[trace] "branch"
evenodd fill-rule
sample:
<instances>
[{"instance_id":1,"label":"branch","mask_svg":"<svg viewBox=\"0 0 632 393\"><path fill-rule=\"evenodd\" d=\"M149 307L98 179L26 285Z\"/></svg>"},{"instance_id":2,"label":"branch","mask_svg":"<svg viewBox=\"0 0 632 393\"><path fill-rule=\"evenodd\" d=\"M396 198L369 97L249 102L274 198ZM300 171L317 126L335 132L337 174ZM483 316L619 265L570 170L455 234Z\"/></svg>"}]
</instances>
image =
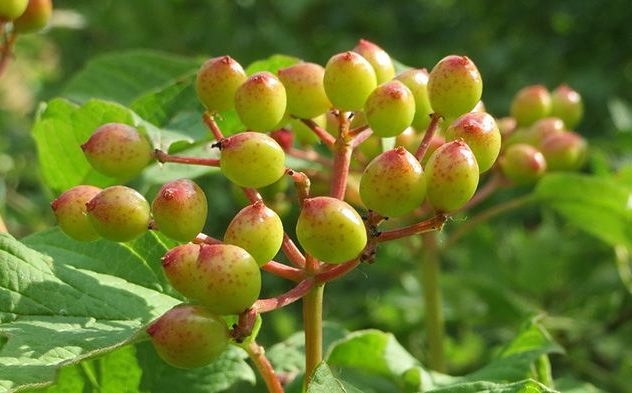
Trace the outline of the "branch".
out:
<instances>
[{"instance_id":1,"label":"branch","mask_svg":"<svg viewBox=\"0 0 632 393\"><path fill-rule=\"evenodd\" d=\"M299 203L302 208L304 200L309 197L310 191L310 187L311 183L309 178L306 174L302 172L298 172L288 168L285 173L290 176L294 182L297 191Z\"/></svg>"},{"instance_id":2,"label":"branch","mask_svg":"<svg viewBox=\"0 0 632 393\"><path fill-rule=\"evenodd\" d=\"M431 116L431 120L426 130L424 137L421 142L414 156L421 162L423 159L429 147L431 140L435 133L438 127L439 122L441 118L441 115L437 113L434 113L429 116Z\"/></svg>"},{"instance_id":3,"label":"branch","mask_svg":"<svg viewBox=\"0 0 632 393\"><path fill-rule=\"evenodd\" d=\"M369 126L367 125L363 125L349 130L348 132L348 136L353 137L354 137L361 133L369 128Z\"/></svg>"},{"instance_id":4,"label":"branch","mask_svg":"<svg viewBox=\"0 0 632 393\"><path fill-rule=\"evenodd\" d=\"M433 217L415 224L400 228L379 233L376 237L376 242L383 242L397 239L408 236L430 232L440 230L447 220L447 215L439 214Z\"/></svg>"},{"instance_id":5,"label":"branch","mask_svg":"<svg viewBox=\"0 0 632 393\"><path fill-rule=\"evenodd\" d=\"M299 282L304 279L304 274L302 270L274 261L269 261L268 263L264 264L261 268L266 271L273 274L278 276L292 281Z\"/></svg>"},{"instance_id":6,"label":"branch","mask_svg":"<svg viewBox=\"0 0 632 393\"><path fill-rule=\"evenodd\" d=\"M256 301L252 308L259 313L264 313L276 310L292 303L304 297L312 288L315 284L314 279L305 279L298 284L298 285L287 292L274 298L260 299Z\"/></svg>"},{"instance_id":7,"label":"branch","mask_svg":"<svg viewBox=\"0 0 632 393\"><path fill-rule=\"evenodd\" d=\"M283 393L284 391L280 381L271 364L265 355L264 349L254 341L246 345L245 349L251 360L255 365L260 375L264 381L269 393Z\"/></svg>"},{"instance_id":8,"label":"branch","mask_svg":"<svg viewBox=\"0 0 632 393\"><path fill-rule=\"evenodd\" d=\"M372 129L367 129L357 134L352 140L351 145L353 149L354 149L369 138L373 133Z\"/></svg>"},{"instance_id":9,"label":"branch","mask_svg":"<svg viewBox=\"0 0 632 393\"><path fill-rule=\"evenodd\" d=\"M155 149L154 154L155 158L161 163L167 163L167 162L184 164L205 166L216 167L220 167L220 159L206 158L188 157L171 155L159 149Z\"/></svg>"},{"instance_id":10,"label":"branch","mask_svg":"<svg viewBox=\"0 0 632 393\"><path fill-rule=\"evenodd\" d=\"M301 123L302 122L314 132L325 145L332 148L335 142L335 138L324 129L316 124L313 120L309 119L300 119Z\"/></svg>"},{"instance_id":11,"label":"branch","mask_svg":"<svg viewBox=\"0 0 632 393\"><path fill-rule=\"evenodd\" d=\"M219 141L224 138L223 134L215 121L214 116L207 112L206 111L203 115L203 120L204 122L212 133L217 141Z\"/></svg>"},{"instance_id":12,"label":"branch","mask_svg":"<svg viewBox=\"0 0 632 393\"><path fill-rule=\"evenodd\" d=\"M356 268L360 263L360 257L349 261L342 264L336 265L330 269L316 275L315 277L316 281L320 284L328 282L336 279L341 277L345 275Z\"/></svg>"},{"instance_id":13,"label":"branch","mask_svg":"<svg viewBox=\"0 0 632 393\"><path fill-rule=\"evenodd\" d=\"M306 259L305 257L294 243L290 237L285 232L282 246L282 250L286 256L294 266L301 269L305 268L306 263Z\"/></svg>"},{"instance_id":14,"label":"branch","mask_svg":"<svg viewBox=\"0 0 632 393\"><path fill-rule=\"evenodd\" d=\"M332 171L331 188L330 193L331 197L343 200L345 195L350 164L351 160L352 150L350 143L344 141L343 135L337 139L335 147L334 166Z\"/></svg>"}]
</instances>

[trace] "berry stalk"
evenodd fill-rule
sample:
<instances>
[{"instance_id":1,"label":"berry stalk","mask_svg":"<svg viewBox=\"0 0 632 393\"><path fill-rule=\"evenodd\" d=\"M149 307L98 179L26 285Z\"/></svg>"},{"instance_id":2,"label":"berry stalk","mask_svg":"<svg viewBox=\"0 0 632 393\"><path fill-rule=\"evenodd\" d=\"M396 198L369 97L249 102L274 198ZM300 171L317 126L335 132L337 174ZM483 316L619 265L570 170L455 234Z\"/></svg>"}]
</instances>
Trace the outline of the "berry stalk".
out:
<instances>
[{"instance_id":1,"label":"berry stalk","mask_svg":"<svg viewBox=\"0 0 632 393\"><path fill-rule=\"evenodd\" d=\"M447 219L447 216L440 214L433 217L415 224L400 228L382 232L377 235L376 240L378 242L382 242L389 241L417 234L422 234L439 230L442 228Z\"/></svg>"},{"instance_id":2,"label":"berry stalk","mask_svg":"<svg viewBox=\"0 0 632 393\"><path fill-rule=\"evenodd\" d=\"M314 279L306 279L302 281L295 287L283 294L273 298L263 299L258 299L252 307L259 313L264 313L276 310L292 303L302 298L307 297L306 295L311 291L314 286Z\"/></svg>"},{"instance_id":3,"label":"berry stalk","mask_svg":"<svg viewBox=\"0 0 632 393\"><path fill-rule=\"evenodd\" d=\"M220 167L220 160L211 158L201 158L193 157L177 156L171 155L161 150L157 149L153 152L156 158L160 163L168 163L166 162L185 164L192 165L196 165L216 167Z\"/></svg>"},{"instance_id":4,"label":"berry stalk","mask_svg":"<svg viewBox=\"0 0 632 393\"><path fill-rule=\"evenodd\" d=\"M0 47L0 76L1 78L11 58L14 45L17 38L17 32L12 32L7 36L5 35L4 41ZM0 31L0 35L4 35L4 31Z\"/></svg>"},{"instance_id":5,"label":"berry stalk","mask_svg":"<svg viewBox=\"0 0 632 393\"><path fill-rule=\"evenodd\" d=\"M206 111L203 115L203 120L204 122L212 133L217 141L219 141L224 138L223 134L220 129L215 120L213 115L212 115L207 112Z\"/></svg>"},{"instance_id":6,"label":"berry stalk","mask_svg":"<svg viewBox=\"0 0 632 393\"><path fill-rule=\"evenodd\" d=\"M415 151L415 156L421 163L430 145L432 138L436 132L439 122L441 118L441 115L437 113L433 113L431 116L431 120L427 128L423 138L416 152Z\"/></svg>"},{"instance_id":7,"label":"berry stalk","mask_svg":"<svg viewBox=\"0 0 632 393\"><path fill-rule=\"evenodd\" d=\"M303 123L313 131L325 145L331 148L335 145L335 138L324 129L316 124L315 120L309 119L300 119Z\"/></svg>"},{"instance_id":8,"label":"berry stalk","mask_svg":"<svg viewBox=\"0 0 632 393\"><path fill-rule=\"evenodd\" d=\"M270 261L262 266L262 269L270 273L274 274L278 276L292 281L299 282L304 278L304 274L302 270L274 261Z\"/></svg>"},{"instance_id":9,"label":"berry stalk","mask_svg":"<svg viewBox=\"0 0 632 393\"><path fill-rule=\"evenodd\" d=\"M306 264L306 258L301 252L292 240L287 234L284 234L283 242L281 248L286 256L295 267L299 268L304 269Z\"/></svg>"},{"instance_id":10,"label":"berry stalk","mask_svg":"<svg viewBox=\"0 0 632 393\"><path fill-rule=\"evenodd\" d=\"M264 381L270 393L283 393L284 391L279 379L276 374L271 364L265 355L264 348L253 341L244 347L250 358L256 367Z\"/></svg>"}]
</instances>

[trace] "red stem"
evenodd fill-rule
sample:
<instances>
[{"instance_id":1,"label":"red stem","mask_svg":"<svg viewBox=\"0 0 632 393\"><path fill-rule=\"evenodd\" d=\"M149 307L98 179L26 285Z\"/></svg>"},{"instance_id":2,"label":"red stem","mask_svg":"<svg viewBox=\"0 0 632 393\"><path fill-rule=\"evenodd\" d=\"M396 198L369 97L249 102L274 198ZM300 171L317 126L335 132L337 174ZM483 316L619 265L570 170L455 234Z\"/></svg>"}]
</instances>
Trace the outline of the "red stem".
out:
<instances>
[{"instance_id":1,"label":"red stem","mask_svg":"<svg viewBox=\"0 0 632 393\"><path fill-rule=\"evenodd\" d=\"M284 237L282 245L282 250L287 257L294 266L300 269L305 268L306 263L306 259L305 257L287 234L284 234Z\"/></svg>"},{"instance_id":2,"label":"red stem","mask_svg":"<svg viewBox=\"0 0 632 393\"><path fill-rule=\"evenodd\" d=\"M265 355L264 349L254 341L246 346L246 351L252 361L255 365L260 375L264 381L269 393L283 393L284 391L280 381L271 364Z\"/></svg>"},{"instance_id":3,"label":"red stem","mask_svg":"<svg viewBox=\"0 0 632 393\"><path fill-rule=\"evenodd\" d=\"M348 136L353 137L357 136L359 134L364 131L368 129L370 127L367 125L363 125L352 129L350 129L348 133Z\"/></svg>"},{"instance_id":4,"label":"red stem","mask_svg":"<svg viewBox=\"0 0 632 393\"><path fill-rule=\"evenodd\" d=\"M297 191L299 203L302 208L305 199L309 197L311 183L309 178L306 174L302 172L298 172L288 168L285 173L290 176L295 183L295 187Z\"/></svg>"},{"instance_id":5,"label":"red stem","mask_svg":"<svg viewBox=\"0 0 632 393\"><path fill-rule=\"evenodd\" d=\"M167 162L184 164L205 166L216 167L220 166L220 159L207 158L187 157L170 155L162 150L156 149L154 153L157 160L162 163L167 163Z\"/></svg>"},{"instance_id":6,"label":"red stem","mask_svg":"<svg viewBox=\"0 0 632 393\"><path fill-rule=\"evenodd\" d=\"M299 119L314 132L324 144L331 148L333 147L335 142L335 138L324 129L317 125L313 120L309 119Z\"/></svg>"},{"instance_id":7,"label":"red stem","mask_svg":"<svg viewBox=\"0 0 632 393\"><path fill-rule=\"evenodd\" d=\"M426 130L424 137L421 142L414 156L421 162L423 159L429 147L430 142L436 131L438 127L439 122L441 118L441 115L437 113L433 113L431 116L431 120Z\"/></svg>"},{"instance_id":8,"label":"red stem","mask_svg":"<svg viewBox=\"0 0 632 393\"><path fill-rule=\"evenodd\" d=\"M210 114L206 111L203 115L203 120L204 122L212 133L217 141L219 141L224 138L223 134L215 121L214 116Z\"/></svg>"},{"instance_id":9,"label":"red stem","mask_svg":"<svg viewBox=\"0 0 632 393\"><path fill-rule=\"evenodd\" d=\"M292 281L299 282L304 279L304 273L302 270L274 261L269 261L268 263L264 264L261 268L266 271L273 274L278 276Z\"/></svg>"},{"instance_id":10,"label":"red stem","mask_svg":"<svg viewBox=\"0 0 632 393\"><path fill-rule=\"evenodd\" d=\"M397 239L408 236L440 230L443 226L447 218L447 216L439 214L431 218L409 226L392 230L381 232L376 238L376 242L383 242Z\"/></svg>"},{"instance_id":11,"label":"red stem","mask_svg":"<svg viewBox=\"0 0 632 393\"><path fill-rule=\"evenodd\" d=\"M192 241L192 243L199 244L221 244L224 243L220 240L214 238L203 233L199 233Z\"/></svg>"},{"instance_id":12,"label":"red stem","mask_svg":"<svg viewBox=\"0 0 632 393\"><path fill-rule=\"evenodd\" d=\"M257 300L253 306L254 309L259 313L266 313L283 307L300 299L310 291L315 284L314 279L305 279L296 286L287 292L274 298L262 299Z\"/></svg>"},{"instance_id":13,"label":"red stem","mask_svg":"<svg viewBox=\"0 0 632 393\"><path fill-rule=\"evenodd\" d=\"M336 266L324 272L320 273L315 276L317 282L320 283L328 282L338 278L346 274L356 268L360 263L360 258L355 259Z\"/></svg>"},{"instance_id":14,"label":"red stem","mask_svg":"<svg viewBox=\"0 0 632 393\"><path fill-rule=\"evenodd\" d=\"M367 129L357 134L353 139L351 143L352 148L354 148L354 149L369 138L373 133L371 129Z\"/></svg>"},{"instance_id":15,"label":"red stem","mask_svg":"<svg viewBox=\"0 0 632 393\"><path fill-rule=\"evenodd\" d=\"M1 50L0 55L0 78L6 69L9 62L12 56L12 52L15 42L17 38L17 33L12 32L6 39L0 47ZM4 30L4 24L2 29ZM2 35L4 33L2 30Z\"/></svg>"}]
</instances>

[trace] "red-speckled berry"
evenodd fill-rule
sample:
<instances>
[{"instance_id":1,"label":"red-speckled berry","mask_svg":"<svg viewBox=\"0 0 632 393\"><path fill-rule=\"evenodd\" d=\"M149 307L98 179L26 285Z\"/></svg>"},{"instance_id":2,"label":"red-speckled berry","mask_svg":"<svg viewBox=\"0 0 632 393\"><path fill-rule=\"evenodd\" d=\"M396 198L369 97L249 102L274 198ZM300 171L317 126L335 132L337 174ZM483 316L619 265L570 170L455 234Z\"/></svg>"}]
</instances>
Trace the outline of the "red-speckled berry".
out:
<instances>
[{"instance_id":1,"label":"red-speckled berry","mask_svg":"<svg viewBox=\"0 0 632 393\"><path fill-rule=\"evenodd\" d=\"M279 251L283 240L284 232L283 226L280 218L276 213L261 202L257 202L244 208L233 218L226 231L224 238L225 243L238 246L246 250L257 262L260 266L270 261Z\"/></svg>"},{"instance_id":2,"label":"red-speckled berry","mask_svg":"<svg viewBox=\"0 0 632 393\"><path fill-rule=\"evenodd\" d=\"M355 111L362 110L365 102L367 98L377 85L377 81L374 69L368 61L360 55L354 52L345 52L333 56L328 62L325 68L324 81L324 87L328 97L335 107L343 111Z\"/></svg>"},{"instance_id":3,"label":"red-speckled berry","mask_svg":"<svg viewBox=\"0 0 632 393\"><path fill-rule=\"evenodd\" d=\"M551 99L551 115L556 116L562 119L567 129L574 129L581 120L583 115L583 104L580 94L567 85L561 85L552 92Z\"/></svg>"},{"instance_id":4,"label":"red-speckled berry","mask_svg":"<svg viewBox=\"0 0 632 393\"><path fill-rule=\"evenodd\" d=\"M305 199L297 224L296 231L299 243L309 254L324 262L338 264L352 259L358 256L367 244L367 237L363 221L355 209L345 202L331 197L316 197Z\"/></svg>"},{"instance_id":5,"label":"red-speckled berry","mask_svg":"<svg viewBox=\"0 0 632 393\"><path fill-rule=\"evenodd\" d=\"M229 56L222 56L207 60L201 67L198 72L195 85L198 98L209 112L218 112L227 111L234 108L234 101L235 93L239 87L246 81L247 77L242 67L239 63Z\"/></svg>"},{"instance_id":6,"label":"red-speckled berry","mask_svg":"<svg viewBox=\"0 0 632 393\"><path fill-rule=\"evenodd\" d=\"M456 140L445 144L438 148L431 156L426 167L427 195L428 200L435 210L444 213L457 210L464 206L471 198L476 190L479 178L478 164L473 153L467 144L461 140Z\"/></svg>"},{"instance_id":7,"label":"red-speckled berry","mask_svg":"<svg viewBox=\"0 0 632 393\"><path fill-rule=\"evenodd\" d=\"M28 4L28 0L3 0L0 4L0 20L5 20L7 21L15 19L24 13L26 9Z\"/></svg>"},{"instance_id":8,"label":"red-speckled berry","mask_svg":"<svg viewBox=\"0 0 632 393\"><path fill-rule=\"evenodd\" d=\"M220 165L222 173L230 180L240 186L257 188L266 186L275 182L285 174L285 154L280 145L268 135L254 132L243 132L232 136L221 141L221 154Z\"/></svg>"},{"instance_id":9,"label":"red-speckled berry","mask_svg":"<svg viewBox=\"0 0 632 393\"><path fill-rule=\"evenodd\" d=\"M148 164L152 159L153 151L152 146L148 139L135 128L125 124L117 123L107 123L97 128L88 140L81 147L87 159L94 169L103 174L122 180L128 180L138 175Z\"/></svg>"},{"instance_id":10,"label":"red-speckled berry","mask_svg":"<svg viewBox=\"0 0 632 393\"><path fill-rule=\"evenodd\" d=\"M579 134L572 132L560 132L547 137L540 143L540 150L546 159L548 171L572 171L581 168L586 158L587 147L587 143Z\"/></svg>"},{"instance_id":11,"label":"red-speckled berry","mask_svg":"<svg viewBox=\"0 0 632 393\"><path fill-rule=\"evenodd\" d=\"M530 126L537 120L545 117L549 115L551 110L551 97L546 87L539 85L532 85L524 88L518 91L512 101L510 111L511 116L515 118L519 126Z\"/></svg>"},{"instance_id":12,"label":"red-speckled berry","mask_svg":"<svg viewBox=\"0 0 632 393\"><path fill-rule=\"evenodd\" d=\"M24 34L38 31L46 27L52 13L52 0L29 0L26 10L16 19L13 22L13 26L16 32Z\"/></svg>"},{"instance_id":13,"label":"red-speckled berry","mask_svg":"<svg viewBox=\"0 0 632 393\"><path fill-rule=\"evenodd\" d=\"M527 142L533 146L538 147L544 139L553 134L565 132L566 130L564 123L562 120L556 117L546 117L535 122L526 132Z\"/></svg>"},{"instance_id":14,"label":"red-speckled berry","mask_svg":"<svg viewBox=\"0 0 632 393\"><path fill-rule=\"evenodd\" d=\"M474 154L479 167L480 173L484 172L491 168L499 154L501 146L501 137L500 132L493 117L485 112L471 112L463 115L458 118L446 129L445 134L448 140L462 139L466 142Z\"/></svg>"},{"instance_id":15,"label":"red-speckled berry","mask_svg":"<svg viewBox=\"0 0 632 393\"><path fill-rule=\"evenodd\" d=\"M364 107L364 111L369 125L375 134L381 137L391 137L399 134L411 125L415 112L415 102L411 91L401 82L397 80L393 80L378 86L370 95L367 99Z\"/></svg>"},{"instance_id":16,"label":"red-speckled berry","mask_svg":"<svg viewBox=\"0 0 632 393\"><path fill-rule=\"evenodd\" d=\"M179 305L168 311L148 327L147 331L158 354L164 361L175 367L182 368L193 368L205 366L219 357L227 349L229 342L229 331L226 322L220 317L211 313L200 306L188 305Z\"/></svg>"},{"instance_id":17,"label":"red-speckled berry","mask_svg":"<svg viewBox=\"0 0 632 393\"><path fill-rule=\"evenodd\" d=\"M546 161L542 153L532 146L527 144L515 144L507 148L499 159L499 163L501 170L505 177L515 184L519 185L530 184L534 183L546 173Z\"/></svg>"},{"instance_id":18,"label":"red-speckled berry","mask_svg":"<svg viewBox=\"0 0 632 393\"><path fill-rule=\"evenodd\" d=\"M248 78L237 90L235 94L235 108L240 119L247 128L255 131L264 132L270 131L278 127L285 114L287 102L286 91L283 85L276 76L268 72L263 71L255 74Z\"/></svg>"},{"instance_id":19,"label":"red-speckled berry","mask_svg":"<svg viewBox=\"0 0 632 393\"><path fill-rule=\"evenodd\" d=\"M159 230L170 238L184 242L192 240L203 228L205 224L208 210L207 199L204 193L200 187L192 181L188 179L180 179L165 184L162 186L152 204L152 213Z\"/></svg>"},{"instance_id":20,"label":"red-speckled berry","mask_svg":"<svg viewBox=\"0 0 632 393\"><path fill-rule=\"evenodd\" d=\"M172 286L181 294L191 299L195 299L199 297L199 285L195 284L199 276L197 265L201 245L197 244L189 244L191 243L177 246L166 253L162 260L162 264L165 275Z\"/></svg>"},{"instance_id":21,"label":"red-speckled berry","mask_svg":"<svg viewBox=\"0 0 632 393\"><path fill-rule=\"evenodd\" d=\"M416 158L401 146L383 153L374 159L367 167L362 176L359 189L361 198L366 207L382 215L395 217L405 215L421 205L426 193L426 182L421 165Z\"/></svg>"},{"instance_id":22,"label":"red-speckled berry","mask_svg":"<svg viewBox=\"0 0 632 393\"><path fill-rule=\"evenodd\" d=\"M451 55L440 60L430 72L428 82L428 94L431 106L436 112L447 118L454 118L472 110L480 100L482 93L483 85L481 76L475 64L466 56L461 56Z\"/></svg>"},{"instance_id":23,"label":"red-speckled berry","mask_svg":"<svg viewBox=\"0 0 632 393\"><path fill-rule=\"evenodd\" d=\"M279 78L285 87L287 95L287 109L290 114L299 118L310 119L324 114L332 105L325 92L323 81L325 71L323 67L317 64L311 63L300 63L277 71Z\"/></svg>"},{"instance_id":24,"label":"red-speckled berry","mask_svg":"<svg viewBox=\"0 0 632 393\"><path fill-rule=\"evenodd\" d=\"M98 194L102 189L87 185L80 185L67 190L51 203L51 207L63 232L70 237L76 240L86 242L96 240L100 237L91 224L86 214L86 204Z\"/></svg>"},{"instance_id":25,"label":"red-speckled berry","mask_svg":"<svg viewBox=\"0 0 632 393\"><path fill-rule=\"evenodd\" d=\"M399 74L397 78L409 88L413 95L415 103L415 113L412 124L419 132L425 130L430 122L430 116L433 112L429 99L427 86L428 84L428 71L424 68L422 69L410 69Z\"/></svg>"},{"instance_id":26,"label":"red-speckled berry","mask_svg":"<svg viewBox=\"0 0 632 393\"><path fill-rule=\"evenodd\" d=\"M375 71L377 82L379 84L386 82L394 78L395 72L394 64L387 52L377 45L367 40L361 39L353 49L353 51L359 54L369 62Z\"/></svg>"},{"instance_id":27,"label":"red-speckled berry","mask_svg":"<svg viewBox=\"0 0 632 393\"><path fill-rule=\"evenodd\" d=\"M144 197L133 189L123 186L112 186L103 190L87 203L87 214L94 229L103 237L109 240L120 242L130 241L138 237L147 231L150 219L150 208L148 203Z\"/></svg>"}]
</instances>

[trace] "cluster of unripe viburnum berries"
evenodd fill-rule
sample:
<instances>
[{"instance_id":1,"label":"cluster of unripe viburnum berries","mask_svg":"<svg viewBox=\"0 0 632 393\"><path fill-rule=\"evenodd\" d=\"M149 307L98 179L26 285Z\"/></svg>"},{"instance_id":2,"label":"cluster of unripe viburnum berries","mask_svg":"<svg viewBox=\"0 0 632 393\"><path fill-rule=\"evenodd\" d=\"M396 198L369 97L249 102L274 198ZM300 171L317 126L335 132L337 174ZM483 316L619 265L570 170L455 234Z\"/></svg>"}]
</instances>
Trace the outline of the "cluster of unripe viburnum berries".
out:
<instances>
[{"instance_id":1,"label":"cluster of unripe viburnum berries","mask_svg":"<svg viewBox=\"0 0 632 393\"><path fill-rule=\"evenodd\" d=\"M251 203L237 213L220 241L201 234L207 218L207 199L202 189L191 180L181 179L164 184L151 204L138 192L121 184L103 189L87 185L76 186L62 194L51 205L61 227L68 236L84 242L102 238L120 242L133 240L151 228L183 243L165 254L162 267L172 286L192 302L170 310L147 329L159 353L167 362L180 367L202 366L217 357L234 337L222 316L246 313L257 301L261 287L261 267L270 266L271 261L283 246L290 260L302 254L285 234L281 218L261 200L257 190L269 186L287 175L296 182L300 209L295 235L307 258L313 260L311 275L331 271L333 267L359 258L378 234L373 225L385 218L404 216L423 206L441 217L463 208L476 192L481 172L491 171L518 185L536 181L547 170L572 170L580 167L587 148L583 138L570 131L582 117L581 96L565 85L550 93L542 86L530 86L517 93L511 106L511 116L497 120L485 111L481 99L483 84L477 67L468 57L452 55L441 59L429 73L424 69L408 69L397 75L389 55L376 45L362 39L352 51L336 54L323 66L305 61L280 70L276 75L266 71L247 76L240 64L228 56L212 58L202 65L196 79L197 95L206 109L205 120L217 139L220 159L198 159L172 156L154 148L144 131L127 124L105 123L81 146L89 163L100 173L125 181L138 175L152 160L219 166L223 175L245 191ZM314 196L309 194L309 177L286 167L286 155L321 141L332 152L330 196ZM362 173L359 183L360 200L370 219L363 219L354 206L343 200L349 169ZM224 138L212 116L234 109L247 130ZM394 147L382 152L383 138L396 137Z\"/></svg>"},{"instance_id":2,"label":"cluster of unripe viburnum berries","mask_svg":"<svg viewBox=\"0 0 632 393\"><path fill-rule=\"evenodd\" d=\"M40 30L46 26L52 13L52 0L2 0L0 3L0 27L5 23L10 22L12 26L12 33L31 33ZM5 29L0 29L1 32Z\"/></svg>"}]
</instances>

